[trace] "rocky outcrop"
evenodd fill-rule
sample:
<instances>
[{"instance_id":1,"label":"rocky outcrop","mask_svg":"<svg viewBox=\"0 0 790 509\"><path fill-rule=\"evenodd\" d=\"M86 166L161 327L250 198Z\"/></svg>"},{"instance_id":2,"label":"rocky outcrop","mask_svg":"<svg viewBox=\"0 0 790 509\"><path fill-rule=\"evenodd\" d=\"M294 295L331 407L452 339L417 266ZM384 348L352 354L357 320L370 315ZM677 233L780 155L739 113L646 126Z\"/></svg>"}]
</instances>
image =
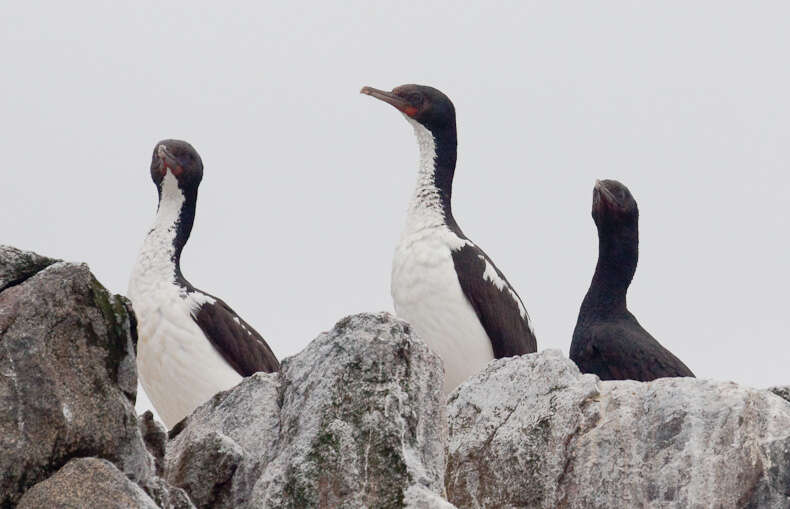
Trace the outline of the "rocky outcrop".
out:
<instances>
[{"instance_id":1,"label":"rocky outcrop","mask_svg":"<svg viewBox=\"0 0 790 509\"><path fill-rule=\"evenodd\" d=\"M2 271L13 283L0 292L0 375L0 407L9 410L0 413L0 491L3 495L2 503L13 501L24 489L44 479L74 456L98 456L114 462L133 479L143 479L148 472L133 405L136 388L136 380L128 314L121 298L110 295L93 277L85 265L75 265L56 262L34 274L29 263L15 278L6 265ZM12 262L20 259L35 260L35 255L11 257Z\"/></svg>"},{"instance_id":2,"label":"rocky outcrop","mask_svg":"<svg viewBox=\"0 0 790 509\"><path fill-rule=\"evenodd\" d=\"M161 498L169 498L168 486L154 478L153 461L144 446L134 409L137 382L132 337L132 316L123 297L110 295L93 276L85 265L60 262L7 247L0 248L0 421L0 507L13 506L28 488L47 479L74 458L93 457L107 459L130 480L147 486ZM77 479L87 470L71 468L45 486L58 486L63 479Z\"/></svg>"},{"instance_id":3,"label":"rocky outcrop","mask_svg":"<svg viewBox=\"0 0 790 509\"><path fill-rule=\"evenodd\" d=\"M593 375L581 375L573 363L554 350L490 363L485 371L458 389L448 402L450 428L447 480L448 499L460 507L576 507L583 508L636 507L790 507L790 406L766 391L743 388L735 384L686 378L661 379L650 383L623 381L602 383Z\"/></svg>"},{"instance_id":4,"label":"rocky outcrop","mask_svg":"<svg viewBox=\"0 0 790 509\"><path fill-rule=\"evenodd\" d=\"M166 457L166 478L170 483L184 488L198 507L266 507L289 508L318 507L452 507L441 498L443 491L445 422L440 361L424 344L411 338L408 325L385 313L356 315L340 321L333 330L320 336L298 355L283 361L281 373L254 375L232 390L216 396L173 430ZM216 465L208 472L204 465Z\"/></svg>"},{"instance_id":5,"label":"rocky outcrop","mask_svg":"<svg viewBox=\"0 0 790 509\"><path fill-rule=\"evenodd\" d=\"M355 315L344 319L295 356L284 360L280 373L258 373L208 401L168 433L148 412L138 418L135 412L134 316L123 297L109 295L84 266L66 263L0 246L0 507L258 508L492 508L717 507L790 508L790 392L786 386L757 391L734 384L693 379L662 379L651 382L601 382L595 375L581 375L574 364L555 350L495 361L443 400L441 362L410 331L408 325L386 313Z\"/></svg>"}]
</instances>

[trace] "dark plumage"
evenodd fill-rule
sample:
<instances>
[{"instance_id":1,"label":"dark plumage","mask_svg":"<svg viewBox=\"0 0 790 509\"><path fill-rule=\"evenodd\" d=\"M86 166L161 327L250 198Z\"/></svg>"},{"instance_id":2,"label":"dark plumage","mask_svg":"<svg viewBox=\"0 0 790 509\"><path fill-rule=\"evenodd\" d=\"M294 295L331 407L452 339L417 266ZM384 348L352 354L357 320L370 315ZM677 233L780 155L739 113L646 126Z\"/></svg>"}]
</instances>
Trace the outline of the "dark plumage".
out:
<instances>
[{"instance_id":1,"label":"dark plumage","mask_svg":"<svg viewBox=\"0 0 790 509\"><path fill-rule=\"evenodd\" d=\"M232 366L240 375L246 377L260 371L265 372L279 371L279 363L271 349L259 333L242 319L223 301L213 296L216 300L212 303L208 302L202 304L194 317L197 324L214 347L228 364Z\"/></svg>"},{"instance_id":2,"label":"dark plumage","mask_svg":"<svg viewBox=\"0 0 790 509\"><path fill-rule=\"evenodd\" d=\"M203 166L200 156L190 144L179 140L164 140L155 147L150 170L159 198L154 225L146 236L131 275L128 294L134 306L138 321L138 337L137 359L139 378L152 403L167 426L171 427L216 393L231 388L244 377L259 371L271 372L279 369L278 361L262 337L221 300L196 288L185 279L180 269L180 259L193 227L199 186L203 175Z\"/></svg>"},{"instance_id":3,"label":"dark plumage","mask_svg":"<svg viewBox=\"0 0 790 509\"><path fill-rule=\"evenodd\" d=\"M526 309L517 293L491 259L461 231L452 213L451 200L457 153L456 117L453 103L445 94L433 87L411 84L397 87L390 92L367 87L362 88L363 93L388 103L404 114L414 129L420 149L417 183L409 208L405 228L393 259L392 292L395 309L399 317L410 322L416 332L443 360L446 374L445 389L448 393L492 359L536 352L536 341Z\"/></svg>"},{"instance_id":4,"label":"dark plumage","mask_svg":"<svg viewBox=\"0 0 790 509\"><path fill-rule=\"evenodd\" d=\"M154 151L151 168L152 179L156 185L161 198L161 181L168 168L173 172L185 197L185 203L181 213L181 217L176 227L175 250L176 283L186 289L187 295L202 295L200 307L194 314L195 321L212 345L228 364L232 366L241 376L249 376L258 371L271 372L279 370L279 362L261 335L245 322L222 300L194 287L184 278L180 268L180 258L182 250L188 239L194 222L198 190L203 174L203 165L199 154L189 143L178 140L165 140L157 144Z\"/></svg>"},{"instance_id":5,"label":"dark plumage","mask_svg":"<svg viewBox=\"0 0 790 509\"><path fill-rule=\"evenodd\" d=\"M666 349L645 330L627 308L626 294L636 269L638 258L638 205L625 185L613 180L597 181L593 193L592 215L598 230L599 240L599 258L590 287L581 306L570 349L570 356L582 372L596 374L603 380L620 380L625 379L648 381L663 377L694 377L686 365Z\"/></svg>"},{"instance_id":6,"label":"dark plumage","mask_svg":"<svg viewBox=\"0 0 790 509\"><path fill-rule=\"evenodd\" d=\"M502 273L480 247L470 242L466 245L451 253L461 289L477 315L490 340L495 358L501 358L537 352L537 345L535 335L531 329L522 304L515 291ZM501 289L485 277L487 262L504 284ZM466 238L459 229L456 233L462 238Z\"/></svg>"}]
</instances>

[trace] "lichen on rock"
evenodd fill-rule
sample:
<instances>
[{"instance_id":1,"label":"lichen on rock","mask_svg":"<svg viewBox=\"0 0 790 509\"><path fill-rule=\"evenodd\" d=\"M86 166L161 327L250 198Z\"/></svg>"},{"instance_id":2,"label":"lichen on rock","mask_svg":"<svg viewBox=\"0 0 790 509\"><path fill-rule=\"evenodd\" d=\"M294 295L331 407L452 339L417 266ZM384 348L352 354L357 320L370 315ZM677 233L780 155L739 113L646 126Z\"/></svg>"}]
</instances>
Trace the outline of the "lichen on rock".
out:
<instances>
[{"instance_id":1,"label":"lichen on rock","mask_svg":"<svg viewBox=\"0 0 790 509\"><path fill-rule=\"evenodd\" d=\"M574 363L555 350L496 360L444 399L442 362L411 331L408 324L386 313L347 316L296 355L283 361L280 373L256 373L229 390L217 394L168 432L150 414L135 416L134 312L123 297L110 295L84 265L65 263L0 246L0 456L0 507L160 507L165 509L218 508L401 508L424 509L526 507L532 508L685 507L790 508L790 407L787 386L762 391L724 382L675 378L643 383L628 381L601 382L596 376L580 374Z\"/></svg>"},{"instance_id":2,"label":"lichen on rock","mask_svg":"<svg viewBox=\"0 0 790 509\"><path fill-rule=\"evenodd\" d=\"M134 409L137 384L133 343L133 315L127 308L122 297L111 295L93 276L86 265L61 262L13 248L0 246L0 409L0 507L13 506L30 487L47 479L72 460L85 457L101 458L113 463L129 480L158 493L162 500L169 500L169 487L155 478L153 462L143 443ZM183 497L176 507L190 507Z\"/></svg>"},{"instance_id":3,"label":"lichen on rock","mask_svg":"<svg viewBox=\"0 0 790 509\"><path fill-rule=\"evenodd\" d=\"M255 375L229 391L218 395L175 428L167 455L167 478L173 484L187 488L198 506L207 505L210 498L214 507L318 507L406 507L408 492L414 500L429 500L427 496L418 497L413 493L431 493L439 501L443 492L445 422L440 360L411 335L408 325L386 313L353 315L340 321L332 331L322 334L301 353L283 361L281 373ZM193 469L196 458L233 450L235 443L243 453L240 458L232 454L236 468L229 481L227 469L199 482L201 474ZM214 487L196 489L198 485Z\"/></svg>"}]
</instances>

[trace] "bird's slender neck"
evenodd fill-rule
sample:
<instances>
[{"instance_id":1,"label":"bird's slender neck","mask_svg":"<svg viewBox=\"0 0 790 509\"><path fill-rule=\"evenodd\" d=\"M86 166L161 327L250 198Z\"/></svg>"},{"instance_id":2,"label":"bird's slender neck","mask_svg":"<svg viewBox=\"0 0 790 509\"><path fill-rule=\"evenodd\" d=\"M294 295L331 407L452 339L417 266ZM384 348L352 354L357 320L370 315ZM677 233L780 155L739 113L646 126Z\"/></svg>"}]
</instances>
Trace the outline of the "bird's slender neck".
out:
<instances>
[{"instance_id":1,"label":"bird's slender neck","mask_svg":"<svg viewBox=\"0 0 790 509\"><path fill-rule=\"evenodd\" d=\"M456 164L457 144L456 132L454 126L434 133L418 122L407 117L414 128L418 143L420 156L416 186L409 207L407 223L407 230L417 230L428 227L455 224L451 209L452 182Z\"/></svg>"},{"instance_id":2,"label":"bird's slender neck","mask_svg":"<svg viewBox=\"0 0 790 509\"><path fill-rule=\"evenodd\" d=\"M625 229L615 232L603 232L599 230L599 256L595 272L589 289L581 306L582 314L610 314L623 313L627 310L626 293L635 273L638 260L638 230L635 226L633 229Z\"/></svg>"},{"instance_id":3,"label":"bird's slender neck","mask_svg":"<svg viewBox=\"0 0 790 509\"><path fill-rule=\"evenodd\" d=\"M154 224L145 240L143 250L148 253L147 262L147 269L154 272L163 278L175 280L183 280L180 268L180 258L183 248L189 237L194 222L197 197L197 186L192 190L185 191L180 188L175 177L168 171L163 179L159 189L159 203Z\"/></svg>"}]
</instances>

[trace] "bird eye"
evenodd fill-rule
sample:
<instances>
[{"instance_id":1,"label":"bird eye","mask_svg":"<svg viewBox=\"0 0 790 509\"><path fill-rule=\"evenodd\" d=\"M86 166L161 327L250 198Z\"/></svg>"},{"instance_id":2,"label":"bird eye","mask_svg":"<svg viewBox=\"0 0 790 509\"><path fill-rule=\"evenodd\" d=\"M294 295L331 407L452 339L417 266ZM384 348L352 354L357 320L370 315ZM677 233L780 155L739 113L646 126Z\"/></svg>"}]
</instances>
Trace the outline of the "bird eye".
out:
<instances>
[{"instance_id":1,"label":"bird eye","mask_svg":"<svg viewBox=\"0 0 790 509\"><path fill-rule=\"evenodd\" d=\"M418 106L422 104L422 96L418 93L410 93L407 99L410 103L416 106Z\"/></svg>"}]
</instances>

